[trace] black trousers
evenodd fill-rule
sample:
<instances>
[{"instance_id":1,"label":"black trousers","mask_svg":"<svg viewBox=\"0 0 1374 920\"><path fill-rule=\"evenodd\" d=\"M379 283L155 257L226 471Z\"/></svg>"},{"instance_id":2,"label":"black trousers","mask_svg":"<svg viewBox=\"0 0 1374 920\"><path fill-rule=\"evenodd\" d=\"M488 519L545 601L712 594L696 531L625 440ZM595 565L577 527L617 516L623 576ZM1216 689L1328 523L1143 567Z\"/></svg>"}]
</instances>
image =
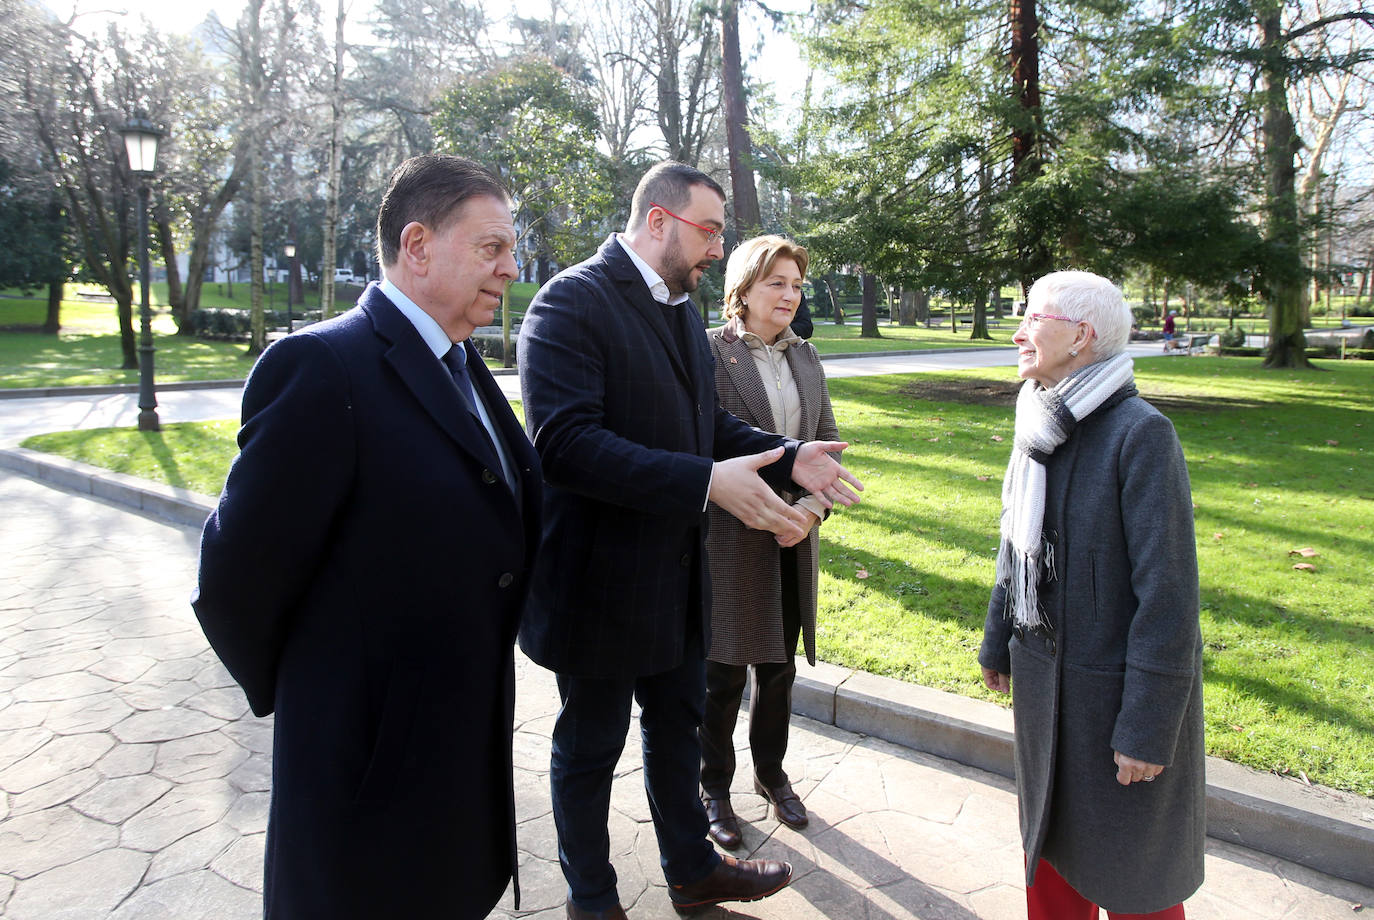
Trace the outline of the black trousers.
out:
<instances>
[{"instance_id":1,"label":"black trousers","mask_svg":"<svg viewBox=\"0 0 1374 920\"><path fill-rule=\"evenodd\" d=\"M749 737L755 777L766 786L775 787L790 781L781 764L787 750L790 722L792 689L796 675L795 652L800 633L800 615L797 590L797 550L791 547L780 549L784 645L789 650L786 662L735 665L706 660L706 697L699 737L702 755L701 786L714 797L728 797L736 766L733 736L746 680L752 671Z\"/></svg>"}]
</instances>

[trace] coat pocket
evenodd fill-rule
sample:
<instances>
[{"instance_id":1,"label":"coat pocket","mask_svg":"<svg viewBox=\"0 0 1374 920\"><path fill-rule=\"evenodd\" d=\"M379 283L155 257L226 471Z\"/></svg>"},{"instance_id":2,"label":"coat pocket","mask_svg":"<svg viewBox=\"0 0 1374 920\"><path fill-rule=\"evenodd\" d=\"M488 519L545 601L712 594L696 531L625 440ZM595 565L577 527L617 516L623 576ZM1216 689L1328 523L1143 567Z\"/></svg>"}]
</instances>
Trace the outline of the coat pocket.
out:
<instances>
[{"instance_id":1,"label":"coat pocket","mask_svg":"<svg viewBox=\"0 0 1374 920\"><path fill-rule=\"evenodd\" d=\"M373 745L367 767L355 797L356 802L380 801L395 797L407 765L413 755L411 750L414 721L421 697L423 678L421 667L413 663L398 663L390 675L375 732Z\"/></svg>"}]
</instances>

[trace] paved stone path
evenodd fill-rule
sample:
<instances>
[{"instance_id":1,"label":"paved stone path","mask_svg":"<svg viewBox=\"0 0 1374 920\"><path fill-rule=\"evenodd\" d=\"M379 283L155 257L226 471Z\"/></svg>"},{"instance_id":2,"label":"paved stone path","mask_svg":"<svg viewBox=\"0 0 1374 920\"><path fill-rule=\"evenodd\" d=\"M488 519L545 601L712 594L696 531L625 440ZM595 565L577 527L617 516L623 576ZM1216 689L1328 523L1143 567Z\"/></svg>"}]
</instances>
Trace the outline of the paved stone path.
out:
<instances>
[{"instance_id":1,"label":"paved stone path","mask_svg":"<svg viewBox=\"0 0 1374 920\"><path fill-rule=\"evenodd\" d=\"M203 639L187 602L195 571L197 533L0 471L0 915L11 919L250 920L260 916L262 853L269 790L271 721L252 718L243 699ZM736 791L748 847L762 856L791 859L797 871L793 886L769 900L705 914L779 920L973 920L1023 917L1014 792L1004 778L798 718L788 762L814 821L800 834L769 820L762 799L747 793L747 752ZM1210 841L1206 885L1188 904L1192 918L1352 918L1355 904L1374 904L1374 892L1262 854ZM524 897L520 914L511 911L509 893L495 917L561 918L564 887L557 865L547 786L548 740L557 698L550 674L520 658L515 763ZM642 789L636 739L633 731L615 783L612 837L622 896L635 920L676 918L667 902Z\"/></svg>"}]
</instances>

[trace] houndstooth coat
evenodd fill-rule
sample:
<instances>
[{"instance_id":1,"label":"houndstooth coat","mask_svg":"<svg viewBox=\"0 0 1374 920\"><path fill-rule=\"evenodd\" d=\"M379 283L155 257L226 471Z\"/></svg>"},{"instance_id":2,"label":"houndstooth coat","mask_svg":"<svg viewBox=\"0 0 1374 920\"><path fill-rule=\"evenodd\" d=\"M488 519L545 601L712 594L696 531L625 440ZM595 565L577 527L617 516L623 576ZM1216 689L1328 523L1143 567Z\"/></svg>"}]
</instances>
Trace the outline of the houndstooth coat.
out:
<instances>
[{"instance_id":1,"label":"houndstooth coat","mask_svg":"<svg viewBox=\"0 0 1374 920\"><path fill-rule=\"evenodd\" d=\"M713 661L738 665L788 661L795 652L784 644L779 549L771 532L750 529L712 503L707 541L712 587L711 642L707 657ZM764 385L748 346L728 325L707 332L713 356L716 387L722 407L751 425L772 433L778 430ZM798 342L784 351L798 393L801 408L800 441L839 439L818 352L810 343ZM799 613L807 662L815 664L815 617L817 601L818 527L797 545ZM791 501L797 496L781 493Z\"/></svg>"}]
</instances>

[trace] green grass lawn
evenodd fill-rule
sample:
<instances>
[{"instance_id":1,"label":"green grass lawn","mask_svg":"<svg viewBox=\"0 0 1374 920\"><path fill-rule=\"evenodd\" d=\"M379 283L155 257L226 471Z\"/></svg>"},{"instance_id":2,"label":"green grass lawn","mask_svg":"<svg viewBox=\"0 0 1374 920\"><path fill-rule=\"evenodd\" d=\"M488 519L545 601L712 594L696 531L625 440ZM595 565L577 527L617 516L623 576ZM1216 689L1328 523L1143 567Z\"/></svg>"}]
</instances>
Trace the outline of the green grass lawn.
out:
<instances>
[{"instance_id":1,"label":"green grass lawn","mask_svg":"<svg viewBox=\"0 0 1374 920\"><path fill-rule=\"evenodd\" d=\"M899 326L880 321L879 326L881 338L860 338L860 324L857 317L851 317L843 326L824 319L815 319L815 332L810 340L821 354L837 354L913 350L1001 346L1010 346L1016 323L1010 319L1002 320L1001 326L989 329L993 339L970 339L968 326L957 332L951 332L949 327Z\"/></svg>"},{"instance_id":2,"label":"green grass lawn","mask_svg":"<svg viewBox=\"0 0 1374 920\"><path fill-rule=\"evenodd\" d=\"M1374 489L1368 457L1374 450L1374 363L1321 361L1319 372L1262 373L1257 359L1195 357L1188 360L1154 358L1137 361L1139 386L1175 423L1188 458L1193 484L1201 586L1209 753L1262 769L1305 775L1316 782L1374 797L1374 588L1369 579L1374 551ZM830 386L842 436L853 442L845 461L868 485L862 505L838 512L823 526L818 639L820 657L828 661L1005 704L981 684L975 659L994 563L1002 476L1011 445L1013 370L993 369L939 376L905 375L834 380ZM169 425L159 434L128 429L64 433L31 438L25 445L215 495L235 450L232 423ZM1306 546L1318 553L1312 558L1288 555ZM1314 564L1315 573L1293 570L1299 560Z\"/></svg>"},{"instance_id":3,"label":"green grass lawn","mask_svg":"<svg viewBox=\"0 0 1374 920\"><path fill-rule=\"evenodd\" d=\"M72 300L62 302L61 331L55 337L15 327L41 327L45 313L45 301L0 298L0 387L11 388L138 383L137 369L121 369L122 357L115 305ZM152 326L156 351L154 359L155 378L161 382L244 378L252 364L242 343L211 342L175 335L176 329L171 317L165 313L154 314ZM135 306L135 331L137 335L137 310Z\"/></svg>"}]
</instances>

